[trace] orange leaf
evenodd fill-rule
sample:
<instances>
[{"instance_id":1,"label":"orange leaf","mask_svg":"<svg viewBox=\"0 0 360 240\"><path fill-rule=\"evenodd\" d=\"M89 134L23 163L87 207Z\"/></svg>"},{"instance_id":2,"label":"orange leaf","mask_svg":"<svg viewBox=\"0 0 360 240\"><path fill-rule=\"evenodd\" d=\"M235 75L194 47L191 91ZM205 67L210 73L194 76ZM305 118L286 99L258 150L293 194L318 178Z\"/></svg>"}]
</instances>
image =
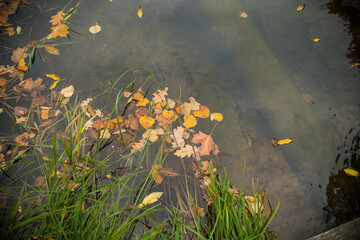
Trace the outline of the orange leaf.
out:
<instances>
[{"instance_id":1,"label":"orange leaf","mask_svg":"<svg viewBox=\"0 0 360 240\"><path fill-rule=\"evenodd\" d=\"M162 169L161 165L159 164L155 164L152 166L151 175L152 177L157 184L158 184L162 183L163 179L161 175L159 174L159 170Z\"/></svg>"},{"instance_id":2,"label":"orange leaf","mask_svg":"<svg viewBox=\"0 0 360 240\"><path fill-rule=\"evenodd\" d=\"M64 15L63 11L59 11L56 15L52 16L50 21L48 21L52 23L52 25L57 25L62 22L63 18L65 14Z\"/></svg>"},{"instance_id":3,"label":"orange leaf","mask_svg":"<svg viewBox=\"0 0 360 240\"><path fill-rule=\"evenodd\" d=\"M201 163L203 166L201 168L204 172L205 175L209 175L210 173L210 165L212 170L214 173L216 170L216 168L213 168L213 164L212 161L201 161Z\"/></svg>"},{"instance_id":4,"label":"orange leaf","mask_svg":"<svg viewBox=\"0 0 360 240\"><path fill-rule=\"evenodd\" d=\"M198 149L200 156L210 155L210 151L211 153L211 150L216 157L219 152L218 146L214 143L214 142L211 136L211 135L204 134L203 132L199 131L199 133L194 135L191 141L193 143L197 144L201 144L201 145Z\"/></svg>"},{"instance_id":5,"label":"orange leaf","mask_svg":"<svg viewBox=\"0 0 360 240\"><path fill-rule=\"evenodd\" d=\"M147 116L143 116L141 117L140 117L139 121L140 125L144 127L146 129L150 128L155 122L155 119L152 118Z\"/></svg>"},{"instance_id":6,"label":"orange leaf","mask_svg":"<svg viewBox=\"0 0 360 240\"><path fill-rule=\"evenodd\" d=\"M166 110L166 109L162 111L163 116L168 119L171 119L174 115L175 114L174 111L170 110Z\"/></svg>"},{"instance_id":7,"label":"orange leaf","mask_svg":"<svg viewBox=\"0 0 360 240\"><path fill-rule=\"evenodd\" d=\"M55 38L58 36L62 37L66 37L69 34L68 29L69 27L66 25L62 23L59 23L59 24L53 27L51 27L52 31L51 35Z\"/></svg>"},{"instance_id":8,"label":"orange leaf","mask_svg":"<svg viewBox=\"0 0 360 240\"><path fill-rule=\"evenodd\" d=\"M200 109L193 112L193 115L196 117L205 118L209 117L210 113L210 112L209 108L203 105L200 105Z\"/></svg>"},{"instance_id":9,"label":"orange leaf","mask_svg":"<svg viewBox=\"0 0 360 240\"><path fill-rule=\"evenodd\" d=\"M44 120L49 119L49 110L51 109L41 109L41 113L40 116L41 114L41 119Z\"/></svg>"},{"instance_id":10,"label":"orange leaf","mask_svg":"<svg viewBox=\"0 0 360 240\"><path fill-rule=\"evenodd\" d=\"M212 113L210 116L211 121L215 120L219 122L223 120L223 115L220 113Z\"/></svg>"},{"instance_id":11,"label":"orange leaf","mask_svg":"<svg viewBox=\"0 0 360 240\"><path fill-rule=\"evenodd\" d=\"M141 100L137 101L136 106L146 106L149 102L150 101L146 98L142 98Z\"/></svg>"},{"instance_id":12,"label":"orange leaf","mask_svg":"<svg viewBox=\"0 0 360 240\"><path fill-rule=\"evenodd\" d=\"M141 139L138 143L135 143L132 145L131 152L134 152L143 148L145 144L145 139Z\"/></svg>"}]
</instances>

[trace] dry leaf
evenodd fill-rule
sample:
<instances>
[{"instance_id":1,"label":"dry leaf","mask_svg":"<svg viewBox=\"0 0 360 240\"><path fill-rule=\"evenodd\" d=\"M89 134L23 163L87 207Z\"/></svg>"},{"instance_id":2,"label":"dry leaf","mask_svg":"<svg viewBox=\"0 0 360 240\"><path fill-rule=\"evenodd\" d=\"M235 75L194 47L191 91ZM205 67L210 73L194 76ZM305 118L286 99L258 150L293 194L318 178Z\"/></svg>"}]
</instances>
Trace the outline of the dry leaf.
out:
<instances>
[{"instance_id":1,"label":"dry leaf","mask_svg":"<svg viewBox=\"0 0 360 240\"><path fill-rule=\"evenodd\" d=\"M195 110L199 110L201 105L201 104L196 101L195 98L191 97L189 99L192 106L191 109L195 111Z\"/></svg>"},{"instance_id":2,"label":"dry leaf","mask_svg":"<svg viewBox=\"0 0 360 240\"><path fill-rule=\"evenodd\" d=\"M145 143L145 139L141 139L138 143L135 143L132 145L131 152L136 152L134 151L140 150L144 147Z\"/></svg>"},{"instance_id":3,"label":"dry leaf","mask_svg":"<svg viewBox=\"0 0 360 240\"><path fill-rule=\"evenodd\" d=\"M60 94L67 98L71 97L73 95L74 91L74 86L71 85L65 88L60 91Z\"/></svg>"},{"instance_id":4,"label":"dry leaf","mask_svg":"<svg viewBox=\"0 0 360 240\"><path fill-rule=\"evenodd\" d=\"M48 21L52 23L52 25L57 25L62 22L63 18L65 14L64 15L63 11L59 11L56 15L52 16L50 21Z\"/></svg>"},{"instance_id":5,"label":"dry leaf","mask_svg":"<svg viewBox=\"0 0 360 240\"><path fill-rule=\"evenodd\" d=\"M215 120L219 122L223 120L223 115L220 113L212 113L210 116L211 121Z\"/></svg>"},{"instance_id":6,"label":"dry leaf","mask_svg":"<svg viewBox=\"0 0 360 240\"><path fill-rule=\"evenodd\" d=\"M313 41L316 42L320 41L320 39L318 38L314 38Z\"/></svg>"},{"instance_id":7,"label":"dry leaf","mask_svg":"<svg viewBox=\"0 0 360 240\"><path fill-rule=\"evenodd\" d=\"M197 121L195 117L192 115L185 115L184 117L184 121L183 125L188 129L197 125Z\"/></svg>"},{"instance_id":8,"label":"dry leaf","mask_svg":"<svg viewBox=\"0 0 360 240\"><path fill-rule=\"evenodd\" d=\"M173 109L174 108L176 104L174 100L170 98L169 99L168 97L167 102L166 108L169 109Z\"/></svg>"},{"instance_id":9,"label":"dry leaf","mask_svg":"<svg viewBox=\"0 0 360 240\"><path fill-rule=\"evenodd\" d=\"M158 201L158 199L162 196L163 192L154 192L144 198L141 204L139 204L137 208L141 208L147 205L154 203L154 202Z\"/></svg>"},{"instance_id":10,"label":"dry leaf","mask_svg":"<svg viewBox=\"0 0 360 240\"><path fill-rule=\"evenodd\" d=\"M248 14L245 12L241 12L243 13L240 13L239 17L242 18L248 18Z\"/></svg>"},{"instance_id":11,"label":"dry leaf","mask_svg":"<svg viewBox=\"0 0 360 240\"><path fill-rule=\"evenodd\" d=\"M302 11L305 7L306 5L305 4L301 4L301 5L297 7L297 11Z\"/></svg>"},{"instance_id":12,"label":"dry leaf","mask_svg":"<svg viewBox=\"0 0 360 240\"><path fill-rule=\"evenodd\" d=\"M173 130L173 134L170 135L170 136L173 140L172 144L174 148L175 147L183 147L185 144L185 142L182 136L184 131L184 129L180 126L177 127L177 128Z\"/></svg>"},{"instance_id":13,"label":"dry leaf","mask_svg":"<svg viewBox=\"0 0 360 240\"><path fill-rule=\"evenodd\" d=\"M42 186L46 183L46 177L44 175L40 175L42 176L37 177L35 181L34 185L41 187Z\"/></svg>"},{"instance_id":14,"label":"dry leaf","mask_svg":"<svg viewBox=\"0 0 360 240\"><path fill-rule=\"evenodd\" d=\"M139 119L139 121L140 125L146 129L150 128L155 122L155 119L152 118L147 116L141 116Z\"/></svg>"},{"instance_id":15,"label":"dry leaf","mask_svg":"<svg viewBox=\"0 0 360 240\"><path fill-rule=\"evenodd\" d=\"M158 135L157 131L152 129L148 129L145 133L143 133L142 137L143 139L147 139L152 142L154 142L158 140Z\"/></svg>"},{"instance_id":16,"label":"dry leaf","mask_svg":"<svg viewBox=\"0 0 360 240\"><path fill-rule=\"evenodd\" d=\"M202 166L201 168L204 172L205 175L210 175L210 165L211 167L211 168L214 174L214 171L215 173L217 169L215 168L213 168L213 164L212 161L201 161Z\"/></svg>"},{"instance_id":17,"label":"dry leaf","mask_svg":"<svg viewBox=\"0 0 360 240\"><path fill-rule=\"evenodd\" d=\"M139 6L137 14L139 18L142 18L143 15L142 8L143 7Z\"/></svg>"},{"instance_id":18,"label":"dry leaf","mask_svg":"<svg viewBox=\"0 0 360 240\"><path fill-rule=\"evenodd\" d=\"M158 90L156 94L155 92L153 95L154 96L152 100L153 100L154 104L161 103L162 106L165 106L166 104L166 98L164 97L168 95L167 90L168 92L168 87L165 87L164 90ZM165 100L165 104L164 102Z\"/></svg>"},{"instance_id":19,"label":"dry leaf","mask_svg":"<svg viewBox=\"0 0 360 240\"><path fill-rule=\"evenodd\" d=\"M355 170L348 168L342 170L344 171L344 172L352 176L353 176L357 177L359 174L359 172Z\"/></svg>"},{"instance_id":20,"label":"dry leaf","mask_svg":"<svg viewBox=\"0 0 360 240\"><path fill-rule=\"evenodd\" d=\"M162 168L160 164L155 164L152 166L151 175L152 177L157 184L161 184L163 180L162 176L159 173L159 169L161 169Z\"/></svg>"},{"instance_id":21,"label":"dry leaf","mask_svg":"<svg viewBox=\"0 0 360 240\"><path fill-rule=\"evenodd\" d=\"M47 44L43 44L44 47L47 52L54 55L59 55L59 50L55 47L52 45Z\"/></svg>"},{"instance_id":22,"label":"dry leaf","mask_svg":"<svg viewBox=\"0 0 360 240\"><path fill-rule=\"evenodd\" d=\"M28 111L27 108L19 106L15 106L14 111L14 115L18 116L22 116L26 114L27 114Z\"/></svg>"},{"instance_id":23,"label":"dry leaf","mask_svg":"<svg viewBox=\"0 0 360 240\"><path fill-rule=\"evenodd\" d=\"M204 133L200 131L199 132L199 133L194 135L191 141L193 143L197 144L201 144L201 145L198 149L198 154L199 152L200 156L210 155L211 150L216 157L219 152L218 146L214 143L214 142L211 136L212 135L207 135Z\"/></svg>"},{"instance_id":24,"label":"dry leaf","mask_svg":"<svg viewBox=\"0 0 360 240\"><path fill-rule=\"evenodd\" d=\"M175 155L182 158L186 157L190 157L194 155L194 149L196 153L197 150L198 151L197 147L195 145L193 150L193 147L191 145L187 144L183 147L182 147L173 154Z\"/></svg>"},{"instance_id":25,"label":"dry leaf","mask_svg":"<svg viewBox=\"0 0 360 240\"><path fill-rule=\"evenodd\" d=\"M90 33L95 34L101 31L101 26L99 26L96 22L96 24L90 27L89 30Z\"/></svg>"},{"instance_id":26,"label":"dry leaf","mask_svg":"<svg viewBox=\"0 0 360 240\"><path fill-rule=\"evenodd\" d=\"M209 117L210 113L210 112L209 108L203 105L200 105L200 109L193 112L193 115L196 117L205 118Z\"/></svg>"}]
</instances>

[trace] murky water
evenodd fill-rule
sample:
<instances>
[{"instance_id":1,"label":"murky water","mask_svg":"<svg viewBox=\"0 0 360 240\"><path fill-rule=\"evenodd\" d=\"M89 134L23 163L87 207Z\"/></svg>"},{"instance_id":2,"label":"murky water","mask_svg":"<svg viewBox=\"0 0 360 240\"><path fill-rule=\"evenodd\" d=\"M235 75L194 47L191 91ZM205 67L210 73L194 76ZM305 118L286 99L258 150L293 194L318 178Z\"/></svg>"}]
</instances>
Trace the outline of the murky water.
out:
<instances>
[{"instance_id":1,"label":"murky water","mask_svg":"<svg viewBox=\"0 0 360 240\"><path fill-rule=\"evenodd\" d=\"M60 56L43 55L46 64L38 60L31 70L31 75L38 76L48 73L54 73L69 80L82 97L94 96L103 91L109 82L131 67L143 66L169 87L171 96L179 96L180 89L183 97L194 96L201 103L206 105L213 111L223 113L225 119L212 135L222 151L217 160L227 168L234 184L241 185L243 168L246 163L245 186L250 187L252 178L259 178L260 186L267 189L275 204L278 198L281 204L273 226L280 226L279 235L281 239L303 239L319 233L360 214L355 211L348 211L349 206L341 201L341 189L352 186L355 191L345 191L344 198L358 199L358 187L354 186L356 179L345 175L341 170L345 167L360 168L357 150L359 146L359 68L350 68L352 59L346 58L351 37L345 30L346 21L329 12L325 0L309 3L303 11L297 12L298 1L292 0L263 1L259 0L225 0L219 1L211 0L187 1L181 0L107 1L82 1L77 14L71 17L72 27L71 39L56 39L57 43L72 43L57 46L60 50ZM5 38L1 44L15 48L31 38L40 39L49 33L49 18L67 5L67 1L37 1L32 9L24 6L11 21L23 28L22 35L11 38L14 43ZM292 144L273 148L270 137L294 139ZM103 30L94 37L88 32L88 28L97 22ZM140 20L136 14L139 4L143 7L144 16ZM213 127L200 121L199 128L208 131ZM336 185L336 179L345 180L349 183L340 186ZM248 14L248 18L238 17L243 10ZM348 214L340 218L339 211ZM320 38L320 42L314 42L312 38ZM334 203L327 198L340 200Z\"/></svg>"}]
</instances>

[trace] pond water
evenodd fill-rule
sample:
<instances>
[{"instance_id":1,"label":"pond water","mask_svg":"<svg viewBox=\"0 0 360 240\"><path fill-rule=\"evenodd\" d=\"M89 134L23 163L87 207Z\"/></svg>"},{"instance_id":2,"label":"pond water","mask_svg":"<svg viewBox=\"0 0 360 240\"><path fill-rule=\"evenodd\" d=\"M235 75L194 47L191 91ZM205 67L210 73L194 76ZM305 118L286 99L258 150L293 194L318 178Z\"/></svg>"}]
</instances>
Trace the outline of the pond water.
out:
<instances>
[{"instance_id":1,"label":"pond water","mask_svg":"<svg viewBox=\"0 0 360 240\"><path fill-rule=\"evenodd\" d=\"M346 175L341 169L348 166L360 171L358 152L359 144L359 92L359 68L350 66L360 59L350 58L352 37L346 30L348 22L335 14L329 14L329 0L307 1L305 9L299 12L295 10L302 2L291 0L264 1L258 0L204 0L194 1L174 0L112 1L81 1L77 14L71 17L72 31L69 39L56 39L56 43L72 43L57 46L60 50L60 56L43 55L45 63L37 59L31 70L31 76L40 76L46 73L54 73L71 82L82 98L96 95L104 91L108 84L132 66L142 66L157 77L159 81L170 88L170 95L179 96L180 92L183 99L192 96L215 112L223 112L224 120L212 134L221 151L216 161L226 167L234 185L241 186L243 179L243 169L246 164L244 184L250 190L252 178L258 178L261 188L266 188L274 204L280 199L280 208L272 225L279 228L279 239L303 239L317 234L360 215L359 210L350 205L359 200L359 186L357 178ZM11 38L2 38L2 45L15 48L30 39L39 39L49 34L49 17L66 6L73 7L77 2L59 1L33 1L32 8L22 7L11 19L11 24L22 26L22 34ZM291 138L294 143L273 148L270 136L278 139ZM93 37L87 30L96 23L102 27L102 31ZM209 132L213 126L200 121L199 129ZM141 20L136 14L140 4L144 14ZM246 12L249 18L240 18L241 12ZM12 55L3 53L2 61ZM317 43L313 38L321 38Z\"/></svg>"}]
</instances>

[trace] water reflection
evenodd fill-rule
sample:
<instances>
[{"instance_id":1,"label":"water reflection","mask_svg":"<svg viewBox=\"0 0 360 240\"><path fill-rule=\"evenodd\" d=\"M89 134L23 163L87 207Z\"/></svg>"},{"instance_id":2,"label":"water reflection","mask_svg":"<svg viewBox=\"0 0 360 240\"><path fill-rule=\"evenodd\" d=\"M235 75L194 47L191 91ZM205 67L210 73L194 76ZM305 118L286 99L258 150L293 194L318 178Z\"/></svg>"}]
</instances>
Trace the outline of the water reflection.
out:
<instances>
[{"instance_id":1,"label":"water reflection","mask_svg":"<svg viewBox=\"0 0 360 240\"><path fill-rule=\"evenodd\" d=\"M329 10L329 14L336 14L338 15L347 22L344 24L346 30L352 38L352 39L348 48L347 58L349 59L351 63L358 63L360 60L360 26L359 28L360 16L359 14L360 10L360 1L354 0L333 0L325 4Z\"/></svg>"}]
</instances>

